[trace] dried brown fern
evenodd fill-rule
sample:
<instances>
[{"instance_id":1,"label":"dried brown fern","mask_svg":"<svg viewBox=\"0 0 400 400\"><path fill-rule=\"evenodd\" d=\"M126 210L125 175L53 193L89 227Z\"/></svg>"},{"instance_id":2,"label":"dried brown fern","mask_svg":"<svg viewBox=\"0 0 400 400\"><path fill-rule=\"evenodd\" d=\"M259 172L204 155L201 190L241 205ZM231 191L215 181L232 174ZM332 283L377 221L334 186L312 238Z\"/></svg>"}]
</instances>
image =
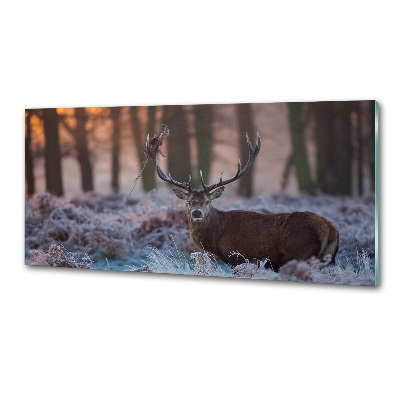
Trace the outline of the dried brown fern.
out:
<instances>
[{"instance_id":1,"label":"dried brown fern","mask_svg":"<svg viewBox=\"0 0 400 400\"><path fill-rule=\"evenodd\" d=\"M170 131L167 125L163 125L163 129L152 136L149 140L149 147L152 151L155 148L160 138L160 135L162 135L161 138L160 147L157 153L164 157L166 156L166 152L161 150L161 147L163 143L163 139L164 135L169 136ZM138 182L143 173L144 169L148 163L150 156L145 146L142 150L145 156L145 160L141 164L141 169L138 175L134 180L133 186L128 195L121 206L125 207L127 201L132 193Z\"/></svg>"}]
</instances>

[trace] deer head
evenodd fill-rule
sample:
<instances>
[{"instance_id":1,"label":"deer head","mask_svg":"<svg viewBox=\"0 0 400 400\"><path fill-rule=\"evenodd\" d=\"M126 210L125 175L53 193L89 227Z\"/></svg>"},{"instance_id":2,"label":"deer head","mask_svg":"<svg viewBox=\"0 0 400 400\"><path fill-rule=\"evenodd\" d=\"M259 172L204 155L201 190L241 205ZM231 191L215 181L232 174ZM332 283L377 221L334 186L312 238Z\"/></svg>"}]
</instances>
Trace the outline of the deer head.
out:
<instances>
[{"instance_id":1,"label":"deer head","mask_svg":"<svg viewBox=\"0 0 400 400\"><path fill-rule=\"evenodd\" d=\"M237 173L232 177L225 180L222 179L222 173L219 181L210 185L206 185L203 179L202 172L200 169L200 176L203 190L196 190L192 188L190 175L188 182L180 182L173 179L169 173L168 177L161 169L157 159L157 155L162 139L162 132L157 141L156 145L151 147L149 143L149 134L147 137L146 150L153 163L156 168L159 177L163 180L177 187L172 189L177 197L187 202L189 216L194 223L204 221L210 213L212 200L221 196L224 190L226 185L239 179L253 164L261 148L261 142L259 133L257 131L257 143L254 149L247 134L246 137L249 149L249 157L248 161L242 170L241 163L239 158Z\"/></svg>"},{"instance_id":2,"label":"deer head","mask_svg":"<svg viewBox=\"0 0 400 400\"><path fill-rule=\"evenodd\" d=\"M188 209L188 213L193 222L200 222L205 220L209 214L211 207L211 201L221 196L224 190L224 186L215 189L212 193L208 193L203 190L192 190L191 192L187 193L179 189L173 189L173 190L177 197L183 200L186 200Z\"/></svg>"}]
</instances>

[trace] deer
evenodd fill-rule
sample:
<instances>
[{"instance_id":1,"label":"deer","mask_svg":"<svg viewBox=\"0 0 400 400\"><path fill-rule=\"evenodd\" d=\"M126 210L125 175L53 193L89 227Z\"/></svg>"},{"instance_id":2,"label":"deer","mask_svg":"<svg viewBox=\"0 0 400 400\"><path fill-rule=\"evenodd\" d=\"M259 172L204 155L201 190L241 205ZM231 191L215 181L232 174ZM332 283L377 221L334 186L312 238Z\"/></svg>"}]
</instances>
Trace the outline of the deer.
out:
<instances>
[{"instance_id":1,"label":"deer","mask_svg":"<svg viewBox=\"0 0 400 400\"><path fill-rule=\"evenodd\" d=\"M174 186L173 191L178 198L186 201L187 205L188 226L192 241L197 247L213 254L232 268L240 264L250 261L264 261L265 268L271 268L276 272L286 263L291 260L308 260L313 256L334 265L339 243L339 231L333 223L324 217L308 211L302 212L264 213L242 210L223 211L213 207L212 202L223 194L225 186L241 178L252 166L261 148L261 140L258 131L255 149L246 133L246 138L249 150L249 158L243 170L239 159L236 175L223 181L222 174L218 182L208 185L204 181L201 169L200 178L203 189L199 190L193 189L190 174L187 182L179 182L163 172L158 162L157 155L162 139L163 131L156 142L153 138L151 146L147 135L146 151L151 159L160 179Z\"/></svg>"}]
</instances>

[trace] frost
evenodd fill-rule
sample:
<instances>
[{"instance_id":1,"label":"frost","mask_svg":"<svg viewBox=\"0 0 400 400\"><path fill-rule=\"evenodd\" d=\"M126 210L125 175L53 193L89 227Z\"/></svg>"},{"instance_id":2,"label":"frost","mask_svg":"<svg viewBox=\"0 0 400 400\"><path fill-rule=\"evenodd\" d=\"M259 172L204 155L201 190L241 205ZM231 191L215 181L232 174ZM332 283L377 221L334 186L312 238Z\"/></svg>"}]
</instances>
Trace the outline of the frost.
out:
<instances>
[{"instance_id":1,"label":"frost","mask_svg":"<svg viewBox=\"0 0 400 400\"><path fill-rule=\"evenodd\" d=\"M268 268L268 260L254 264L247 262L232 268L218 260L211 254L196 248L191 241L187 225L185 204L170 193L153 191L145 195L131 197L123 207L124 196L115 194L103 195L92 193L83 194L68 198L56 198L47 193L36 195L25 203L25 241L26 263L32 265L68 266L76 268L119 269L150 272L243 278L362 285L373 285L375 281L375 205L373 197L354 199L345 197L319 196L315 197L259 196L249 199L244 199L227 195L214 203L215 207L227 210L241 209L267 213L298 211L312 211L329 219L339 228L340 242L335 266L329 265L329 260L290 261L276 273Z\"/></svg>"},{"instance_id":2,"label":"frost","mask_svg":"<svg viewBox=\"0 0 400 400\"><path fill-rule=\"evenodd\" d=\"M63 267L74 268L91 269L92 262L89 256L85 255L79 260L77 255L67 251L62 245L58 245L52 244L47 251L39 250L32 250L28 252L29 258L29 265L44 266Z\"/></svg>"},{"instance_id":3,"label":"frost","mask_svg":"<svg viewBox=\"0 0 400 400\"><path fill-rule=\"evenodd\" d=\"M154 247L148 247L148 261L139 267L134 265L130 266L130 270L137 272L147 272L173 274L196 275L208 276L229 277L230 275L215 258L212 254L204 251L191 253L190 258L183 252L180 252L176 246L168 249L168 252L162 252L158 249Z\"/></svg>"}]
</instances>

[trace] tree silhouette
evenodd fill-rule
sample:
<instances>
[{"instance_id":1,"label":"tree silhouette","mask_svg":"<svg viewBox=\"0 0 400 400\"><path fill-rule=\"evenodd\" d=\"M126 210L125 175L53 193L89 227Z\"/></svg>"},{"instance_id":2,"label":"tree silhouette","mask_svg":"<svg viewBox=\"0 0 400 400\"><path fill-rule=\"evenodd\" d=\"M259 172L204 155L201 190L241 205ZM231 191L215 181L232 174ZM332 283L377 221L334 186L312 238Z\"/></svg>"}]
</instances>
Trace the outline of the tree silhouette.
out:
<instances>
[{"instance_id":1,"label":"tree silhouette","mask_svg":"<svg viewBox=\"0 0 400 400\"><path fill-rule=\"evenodd\" d=\"M345 102L338 102L334 105L337 110L337 128L338 145L337 164L338 168L337 179L338 193L342 194L351 195L352 193L352 163L353 159L352 136L352 130L351 115L356 106L356 102L347 101Z\"/></svg>"},{"instance_id":2,"label":"tree silhouette","mask_svg":"<svg viewBox=\"0 0 400 400\"><path fill-rule=\"evenodd\" d=\"M31 133L32 129L31 124L31 118L33 111L27 109L25 117L25 175L27 186L27 195L31 195L35 193L35 183L33 169L33 161L31 143Z\"/></svg>"},{"instance_id":3,"label":"tree silhouette","mask_svg":"<svg viewBox=\"0 0 400 400\"><path fill-rule=\"evenodd\" d=\"M375 193L375 113L376 101L367 101L366 108L366 125L367 129L366 140L366 144L367 150L366 150L368 161L368 167L369 177L371 184L371 190Z\"/></svg>"},{"instance_id":4,"label":"tree silhouette","mask_svg":"<svg viewBox=\"0 0 400 400\"><path fill-rule=\"evenodd\" d=\"M288 103L288 108L290 132L292 147L292 152L290 159L293 163L296 173L298 185L301 192L310 194L314 193L314 185L311 179L310 173L310 169L306 152L304 132L304 126L302 118L302 103Z\"/></svg>"},{"instance_id":5,"label":"tree silhouette","mask_svg":"<svg viewBox=\"0 0 400 400\"><path fill-rule=\"evenodd\" d=\"M60 118L63 125L74 139L76 152L81 174L81 187L84 192L91 191L93 190L93 172L88 145L88 133L86 129L86 124L89 118L85 108L75 108L76 127L72 127L68 124L65 118Z\"/></svg>"},{"instance_id":6,"label":"tree silhouette","mask_svg":"<svg viewBox=\"0 0 400 400\"><path fill-rule=\"evenodd\" d=\"M63 187L61 169L61 161L59 139L58 114L55 108L48 108L43 110L43 123L45 139L45 160L46 178L47 190L51 193L57 196L63 196Z\"/></svg>"},{"instance_id":7,"label":"tree silhouette","mask_svg":"<svg viewBox=\"0 0 400 400\"><path fill-rule=\"evenodd\" d=\"M168 164L168 172L170 172L173 178L181 182L187 182L191 173L190 147L189 144L189 132L187 122L186 114L183 106L172 106L168 105L163 107L164 114L163 117L163 123L167 125L170 131L170 135L167 142L168 154L167 160Z\"/></svg>"},{"instance_id":8,"label":"tree silhouette","mask_svg":"<svg viewBox=\"0 0 400 400\"><path fill-rule=\"evenodd\" d=\"M155 122L156 106L148 106L148 115L147 132L144 131L140 120L138 115L139 111L143 111L145 107L138 107L130 107L130 112L132 131L132 136L136 147L137 155L141 166L146 159L145 151L145 143L148 133L151 137L155 132ZM151 164L145 167L142 173L143 191L149 191L155 188L156 184L155 175L155 171Z\"/></svg>"},{"instance_id":9,"label":"tree silhouette","mask_svg":"<svg viewBox=\"0 0 400 400\"><path fill-rule=\"evenodd\" d=\"M120 159L119 161L120 151L120 127L121 129L120 120L120 115L122 108L120 107L110 107L110 113L111 119L113 123L112 138L111 136L112 146L112 180L111 184L112 190L116 193L118 193L120 188L119 185Z\"/></svg>"},{"instance_id":10,"label":"tree silhouette","mask_svg":"<svg viewBox=\"0 0 400 400\"><path fill-rule=\"evenodd\" d=\"M86 123L88 119L87 113L86 113L84 108L76 108L75 111L77 122L75 137L77 153L77 158L80 166L81 172L81 182L83 191L93 191L93 175L91 162L89 153L87 137L88 132L86 130Z\"/></svg>"},{"instance_id":11,"label":"tree silhouette","mask_svg":"<svg viewBox=\"0 0 400 400\"><path fill-rule=\"evenodd\" d=\"M315 135L317 154L317 184L319 189L325 193L349 195L353 194L354 179L357 179L358 186L357 191L361 195L363 192L362 185L363 179L362 174L364 162L364 148L366 144L362 138L362 127L361 116L362 118L361 102L355 101L343 101L339 102L320 102L310 103L310 110L315 122ZM354 175L353 164L356 159L357 169L357 176ZM356 116L356 123L352 122L353 116Z\"/></svg>"},{"instance_id":12,"label":"tree silhouette","mask_svg":"<svg viewBox=\"0 0 400 400\"><path fill-rule=\"evenodd\" d=\"M195 105L194 107L197 149L198 167L202 172L204 181L208 184L210 170L212 151L212 105Z\"/></svg>"}]
</instances>

